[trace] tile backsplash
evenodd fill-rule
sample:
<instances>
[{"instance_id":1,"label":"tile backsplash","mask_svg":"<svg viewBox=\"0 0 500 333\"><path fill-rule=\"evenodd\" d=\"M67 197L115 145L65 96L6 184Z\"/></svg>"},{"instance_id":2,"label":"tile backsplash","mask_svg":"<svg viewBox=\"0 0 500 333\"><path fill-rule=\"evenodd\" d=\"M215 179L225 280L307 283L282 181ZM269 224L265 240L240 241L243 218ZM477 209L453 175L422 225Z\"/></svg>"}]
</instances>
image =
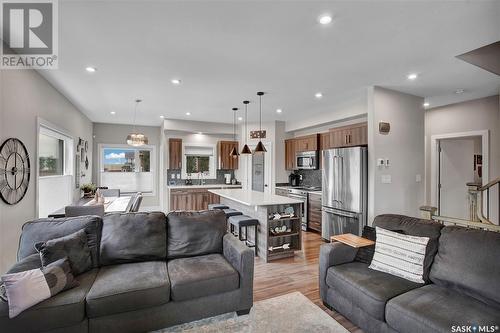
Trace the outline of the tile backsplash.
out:
<instances>
[{"instance_id":1,"label":"tile backsplash","mask_svg":"<svg viewBox=\"0 0 500 333\"><path fill-rule=\"evenodd\" d=\"M224 175L230 172L232 178L234 178L234 170L226 170L218 169L216 172L216 179L204 179L205 184L225 184L225 179ZM181 174L181 170L177 170L169 169L167 172L167 184L172 185L185 185L185 179L178 179L177 176ZM198 184L198 179L196 174L192 178L193 184ZM175 175L175 179L171 179L172 175Z\"/></svg>"},{"instance_id":2,"label":"tile backsplash","mask_svg":"<svg viewBox=\"0 0 500 333\"><path fill-rule=\"evenodd\" d=\"M306 186L310 186L321 187L322 185L322 171L323 170L320 169L316 170L298 170L298 174L302 175L302 178L301 185Z\"/></svg>"}]
</instances>

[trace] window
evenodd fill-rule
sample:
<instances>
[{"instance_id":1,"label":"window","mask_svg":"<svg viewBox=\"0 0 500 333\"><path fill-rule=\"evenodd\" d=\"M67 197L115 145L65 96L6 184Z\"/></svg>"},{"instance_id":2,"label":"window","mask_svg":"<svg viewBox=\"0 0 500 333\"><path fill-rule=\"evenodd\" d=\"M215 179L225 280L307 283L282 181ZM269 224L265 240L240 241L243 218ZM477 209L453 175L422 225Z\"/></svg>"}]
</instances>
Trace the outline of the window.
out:
<instances>
[{"instance_id":1,"label":"window","mask_svg":"<svg viewBox=\"0 0 500 333\"><path fill-rule=\"evenodd\" d=\"M100 145L100 161L101 169L99 186L106 186L110 188L120 189L121 192L126 193L140 192L153 194L154 190L154 174L152 168L154 164L154 146L147 146L135 148L129 146L113 145Z\"/></svg>"},{"instance_id":2,"label":"window","mask_svg":"<svg viewBox=\"0 0 500 333\"><path fill-rule=\"evenodd\" d=\"M43 133L39 133L39 175L43 177L44 176L60 176L64 174L64 140Z\"/></svg>"},{"instance_id":3,"label":"window","mask_svg":"<svg viewBox=\"0 0 500 333\"><path fill-rule=\"evenodd\" d=\"M205 179L216 179L216 171L215 160L214 155L215 147L216 146L212 145L187 144L183 146L183 161L182 178L185 179L189 177L198 177L201 173Z\"/></svg>"}]
</instances>

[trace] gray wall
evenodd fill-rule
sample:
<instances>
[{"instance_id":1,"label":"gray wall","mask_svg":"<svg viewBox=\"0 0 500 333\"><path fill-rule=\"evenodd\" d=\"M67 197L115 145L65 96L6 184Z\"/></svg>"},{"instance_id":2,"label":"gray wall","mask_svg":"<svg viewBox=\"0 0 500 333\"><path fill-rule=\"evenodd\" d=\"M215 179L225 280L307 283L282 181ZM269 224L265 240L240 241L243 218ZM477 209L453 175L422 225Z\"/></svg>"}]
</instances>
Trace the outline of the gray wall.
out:
<instances>
[{"instance_id":1,"label":"gray wall","mask_svg":"<svg viewBox=\"0 0 500 333\"><path fill-rule=\"evenodd\" d=\"M100 123L93 123L94 148L93 159L95 161L93 169L93 176L92 181L98 185L99 169L98 171L99 157L98 144L126 144L126 137L133 130L131 125L110 124ZM155 178L154 184L156 188L154 196L144 196L142 203L142 207L150 207L155 208L160 207L160 180L159 176L160 168L160 141L161 127L143 126L136 126L137 131L146 135L149 141L149 145L155 146L156 152L156 162L154 166Z\"/></svg>"},{"instance_id":2,"label":"gray wall","mask_svg":"<svg viewBox=\"0 0 500 333\"><path fill-rule=\"evenodd\" d=\"M1 70L0 75L0 143L10 137L15 137L21 140L26 146L31 158L32 171L27 194L21 202L13 206L9 206L0 201L0 273L4 272L15 262L19 236L24 222L36 217L36 171L37 117L40 117L62 129L76 138L81 137L92 143L92 122L41 76L34 70ZM89 182L92 176L88 173L82 182ZM74 197L80 196L80 190L75 190Z\"/></svg>"},{"instance_id":3,"label":"gray wall","mask_svg":"<svg viewBox=\"0 0 500 333\"><path fill-rule=\"evenodd\" d=\"M431 139L432 135L455 133L482 130L489 130L489 161L489 179L492 180L500 176L500 118L499 95L488 97L431 109L425 112L426 156L426 198L427 204L431 204ZM499 224L498 213L498 188L491 193L490 204L493 221Z\"/></svg>"},{"instance_id":4,"label":"gray wall","mask_svg":"<svg viewBox=\"0 0 500 333\"><path fill-rule=\"evenodd\" d=\"M378 87L372 87L369 92L368 100L369 176L369 196L368 223L371 224L375 216L385 213L393 213L419 217L419 208L424 202L424 174L425 170L424 159L424 121L423 98ZM378 132L378 125L379 121L389 121L392 127L389 134L383 135ZM376 167L376 158L390 159L390 167ZM390 175L392 179L392 184L382 184L381 175ZM416 181L416 175L421 175L421 182Z\"/></svg>"}]
</instances>

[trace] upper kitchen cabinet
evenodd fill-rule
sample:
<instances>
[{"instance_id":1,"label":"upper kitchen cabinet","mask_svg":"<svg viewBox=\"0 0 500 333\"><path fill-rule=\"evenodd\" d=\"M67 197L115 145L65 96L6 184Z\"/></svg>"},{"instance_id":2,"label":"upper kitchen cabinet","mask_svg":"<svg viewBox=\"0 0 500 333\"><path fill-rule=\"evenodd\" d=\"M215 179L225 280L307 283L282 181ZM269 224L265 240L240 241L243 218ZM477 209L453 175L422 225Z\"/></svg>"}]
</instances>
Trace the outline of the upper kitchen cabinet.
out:
<instances>
[{"instance_id":1,"label":"upper kitchen cabinet","mask_svg":"<svg viewBox=\"0 0 500 333\"><path fill-rule=\"evenodd\" d=\"M355 146L366 145L368 144L367 123L362 123L356 124L335 128L330 129L329 134L329 139L330 148L343 147Z\"/></svg>"},{"instance_id":2,"label":"upper kitchen cabinet","mask_svg":"<svg viewBox=\"0 0 500 333\"><path fill-rule=\"evenodd\" d=\"M238 141L218 141L218 168L226 170L234 170L238 169L239 163L239 157L233 158L230 154L231 150L235 147L238 152L239 150Z\"/></svg>"},{"instance_id":3,"label":"upper kitchen cabinet","mask_svg":"<svg viewBox=\"0 0 500 333\"><path fill-rule=\"evenodd\" d=\"M296 149L295 148L295 139L289 139L285 140L285 169L288 170L294 170L296 161L295 158Z\"/></svg>"},{"instance_id":4,"label":"upper kitchen cabinet","mask_svg":"<svg viewBox=\"0 0 500 333\"><path fill-rule=\"evenodd\" d=\"M174 138L170 138L169 141L169 169L181 169L182 167L182 139Z\"/></svg>"},{"instance_id":5,"label":"upper kitchen cabinet","mask_svg":"<svg viewBox=\"0 0 500 333\"><path fill-rule=\"evenodd\" d=\"M313 135L309 135L295 138L295 150L296 152L309 151L313 151L318 150L318 148L319 134L311 134Z\"/></svg>"}]
</instances>

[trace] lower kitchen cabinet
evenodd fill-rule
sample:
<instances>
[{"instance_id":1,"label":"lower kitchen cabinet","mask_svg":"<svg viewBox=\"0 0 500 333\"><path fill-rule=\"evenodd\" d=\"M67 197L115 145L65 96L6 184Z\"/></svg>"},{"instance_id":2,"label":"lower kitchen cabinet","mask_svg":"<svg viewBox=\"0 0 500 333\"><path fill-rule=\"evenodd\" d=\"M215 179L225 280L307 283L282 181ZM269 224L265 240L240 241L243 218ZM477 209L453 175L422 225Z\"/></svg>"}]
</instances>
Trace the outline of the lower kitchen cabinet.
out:
<instances>
[{"instance_id":1,"label":"lower kitchen cabinet","mask_svg":"<svg viewBox=\"0 0 500 333\"><path fill-rule=\"evenodd\" d=\"M208 191L210 190L223 188L221 187L210 187L208 188L170 188L169 211L178 210L192 210L196 211L203 210L207 210L209 204L220 203L220 197Z\"/></svg>"},{"instance_id":2,"label":"lower kitchen cabinet","mask_svg":"<svg viewBox=\"0 0 500 333\"><path fill-rule=\"evenodd\" d=\"M322 213L321 209L322 205L322 197L320 193L309 193L308 198L308 228L314 231L321 232L322 226Z\"/></svg>"}]
</instances>

